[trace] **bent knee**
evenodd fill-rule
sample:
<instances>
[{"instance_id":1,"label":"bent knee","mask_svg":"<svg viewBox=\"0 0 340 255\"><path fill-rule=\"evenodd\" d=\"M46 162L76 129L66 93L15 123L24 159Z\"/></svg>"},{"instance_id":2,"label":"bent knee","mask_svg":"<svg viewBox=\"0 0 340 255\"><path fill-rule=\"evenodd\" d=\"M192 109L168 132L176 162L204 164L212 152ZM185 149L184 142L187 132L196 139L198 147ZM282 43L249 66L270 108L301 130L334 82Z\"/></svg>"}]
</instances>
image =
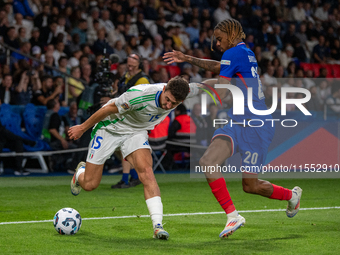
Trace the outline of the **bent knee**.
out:
<instances>
[{"instance_id":1,"label":"bent knee","mask_svg":"<svg viewBox=\"0 0 340 255\"><path fill-rule=\"evenodd\" d=\"M138 172L138 176L140 181L145 185L147 185L151 183L156 182L156 180L154 175L153 170L151 167L147 167L142 170Z\"/></svg>"}]
</instances>

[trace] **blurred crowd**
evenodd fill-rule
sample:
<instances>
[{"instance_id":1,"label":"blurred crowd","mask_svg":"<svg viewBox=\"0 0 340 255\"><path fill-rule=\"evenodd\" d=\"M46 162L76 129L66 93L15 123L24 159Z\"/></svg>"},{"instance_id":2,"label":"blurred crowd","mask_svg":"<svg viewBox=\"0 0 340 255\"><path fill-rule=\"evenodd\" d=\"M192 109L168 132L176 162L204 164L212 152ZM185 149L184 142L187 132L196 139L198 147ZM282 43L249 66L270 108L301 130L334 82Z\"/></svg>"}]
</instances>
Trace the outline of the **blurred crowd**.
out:
<instances>
[{"instance_id":1,"label":"blurred crowd","mask_svg":"<svg viewBox=\"0 0 340 255\"><path fill-rule=\"evenodd\" d=\"M176 50L195 57L220 61L222 54L214 44L213 31L217 23L225 19L232 18L239 20L246 34L245 44L255 53L259 68L256 70L260 76L268 107L272 105L272 87L299 87L309 89L313 98L304 105L311 111L322 111L326 105L329 112L340 116L340 88L336 78L340 77L340 1L307 0L303 1L283 0L96 0L0 0L0 41L5 44L0 47L0 104L20 105L26 107L29 103L47 107L43 131L44 138L49 138L49 146L55 150L87 146L91 134L84 135L85 139L78 144L74 144L67 139L67 131L69 127L80 123L90 115L79 115L78 107L86 110L89 105L99 106L108 100L106 92L98 96L98 79L96 75L102 59L114 53L119 59L108 68L112 71L113 90L109 97L120 95L119 85L166 82L175 75L181 75L192 82L200 82L208 78L214 78L219 75L185 63L166 65L162 58L164 53ZM168 130L155 131L149 137L157 139L162 138L184 143L189 141L179 141L177 137L182 137L181 132L190 133L186 140L195 135L198 143L206 146L215 129L209 125L220 109L213 104L209 105L209 117L200 116L200 103L192 103L191 118L187 116L186 108L176 110L173 122L167 121ZM168 149L170 155L179 154L181 159L186 159L187 147L181 148L176 146ZM223 109L232 107L232 98L228 97L223 102ZM49 165L51 170L59 162L66 159L52 158ZM58 115L61 106L69 106L69 111L63 116ZM288 98L299 98L305 95L297 93L289 93ZM12 144L8 137L0 145L5 148ZM25 174L21 162L18 166L18 174ZM287 105L287 111L299 110L293 105ZM20 51L9 51L7 46ZM189 124L196 129L189 131ZM74 162L68 162L71 170ZM201 139L197 139L199 133L203 134ZM16 152L22 152L22 145Z\"/></svg>"},{"instance_id":2,"label":"blurred crowd","mask_svg":"<svg viewBox=\"0 0 340 255\"><path fill-rule=\"evenodd\" d=\"M63 107L73 101L77 101L85 88L93 84L99 60L104 56L104 48L107 55L114 53L120 57L120 62L112 67L116 80L121 78L127 70L126 58L130 55L136 53L143 57L142 69L152 82L167 82L173 75L162 59L163 54L174 49L199 58L220 60L222 53L212 44L214 26L223 19L234 18L240 21L246 34L245 44L255 52L265 93L270 100L271 89L266 89L271 86L294 86L307 88L318 98L317 102L309 106L311 110L321 110L328 97L337 91L338 85L327 79L315 81L311 78L327 78L336 74L329 74L329 69L322 68L317 75L313 70L301 69L300 63L338 64L340 60L340 1L309 0L304 1L282 0L123 0L99 0L95 1L75 0L1 0L0 5L0 33L2 42L55 68L50 68L19 53L12 52L10 61L6 61L6 52L0 55L0 102L25 106L29 101L37 105L45 105L49 99L57 97ZM181 62L178 66L179 72L195 83L218 75ZM66 79L66 74L76 79ZM65 83L70 85L65 92Z\"/></svg>"}]
</instances>

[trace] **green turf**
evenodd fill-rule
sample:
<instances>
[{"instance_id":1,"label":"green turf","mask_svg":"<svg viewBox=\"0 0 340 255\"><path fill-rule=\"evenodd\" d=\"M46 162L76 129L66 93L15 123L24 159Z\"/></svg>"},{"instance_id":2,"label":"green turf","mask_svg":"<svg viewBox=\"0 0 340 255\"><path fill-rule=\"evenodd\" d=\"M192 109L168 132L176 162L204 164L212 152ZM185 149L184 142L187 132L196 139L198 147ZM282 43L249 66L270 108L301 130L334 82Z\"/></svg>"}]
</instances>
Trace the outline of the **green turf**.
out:
<instances>
[{"instance_id":1,"label":"green turf","mask_svg":"<svg viewBox=\"0 0 340 255\"><path fill-rule=\"evenodd\" d=\"M52 222L9 225L0 225L0 254L339 254L340 223L339 225L340 209L300 211L293 219L287 218L284 212L241 213L246 219L246 226L238 231L227 240L219 240L218 236L226 222L225 214L206 215L164 216L165 228L170 234L170 239L166 241L152 239L152 228L150 218L143 218L84 220L80 230L75 236L61 236L54 229ZM99 188L91 192L82 191L78 197L71 196L69 184L71 177L40 177L0 178L0 222L30 221L51 220L56 212L63 207L71 207L77 209L83 218L134 215L148 215L144 199L142 185L133 188L121 190L113 190L109 187L119 180L119 176L104 176ZM205 212L219 212L221 208L214 198L205 180L201 179L191 179L187 174L156 174L161 190L165 214ZM338 179L286 179L271 181L277 184L290 188L298 185L303 188L301 208L340 206L340 187ZM278 201L243 193L240 179L227 180L227 184L237 210L285 209L286 201Z\"/></svg>"}]
</instances>

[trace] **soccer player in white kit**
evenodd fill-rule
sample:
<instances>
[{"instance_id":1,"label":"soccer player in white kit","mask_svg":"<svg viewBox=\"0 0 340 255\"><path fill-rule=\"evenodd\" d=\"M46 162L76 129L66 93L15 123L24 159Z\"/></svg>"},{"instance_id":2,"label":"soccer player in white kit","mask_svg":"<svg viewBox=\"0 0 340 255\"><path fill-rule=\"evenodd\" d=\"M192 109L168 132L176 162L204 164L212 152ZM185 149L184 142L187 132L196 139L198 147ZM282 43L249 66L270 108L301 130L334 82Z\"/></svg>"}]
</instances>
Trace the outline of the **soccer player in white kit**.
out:
<instances>
[{"instance_id":1,"label":"soccer player in white kit","mask_svg":"<svg viewBox=\"0 0 340 255\"><path fill-rule=\"evenodd\" d=\"M138 85L131 88L120 97L112 99L83 123L79 125L71 127L68 133L71 139L79 139L85 131L95 125L93 129L86 162L80 162L72 179L71 184L71 191L73 195L78 195L82 188L87 191L91 191L98 187L101 181L104 163L114 152L118 148L121 150L123 157L134 166L144 187L144 193L146 202L151 218L154 230L154 238L167 240L170 236L163 228L162 224L163 212L163 207L160 195L160 191L153 172L152 164L151 147L149 146L147 130L151 130L158 124L178 105L186 98L199 94L198 84L191 84L179 77L174 77L167 83Z\"/></svg>"}]
</instances>

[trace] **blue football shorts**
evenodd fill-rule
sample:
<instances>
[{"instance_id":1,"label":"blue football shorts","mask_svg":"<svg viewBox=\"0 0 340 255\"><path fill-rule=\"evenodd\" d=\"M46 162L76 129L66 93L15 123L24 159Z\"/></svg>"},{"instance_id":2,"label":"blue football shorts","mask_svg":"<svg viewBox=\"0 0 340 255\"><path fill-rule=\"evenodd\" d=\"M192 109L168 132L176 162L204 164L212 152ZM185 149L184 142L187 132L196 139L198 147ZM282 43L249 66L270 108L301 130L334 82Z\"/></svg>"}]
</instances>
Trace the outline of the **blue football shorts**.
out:
<instances>
[{"instance_id":1,"label":"blue football shorts","mask_svg":"<svg viewBox=\"0 0 340 255\"><path fill-rule=\"evenodd\" d=\"M264 165L268 150L268 148L273 138L275 131L275 125L273 128L271 122L267 122L261 127L253 127L234 124L231 127L230 122L222 128L216 130L213 136L212 141L217 138L229 137L231 141L232 147L232 151L231 156L240 151L242 162L241 171L251 173L260 173L263 165Z\"/></svg>"}]
</instances>

